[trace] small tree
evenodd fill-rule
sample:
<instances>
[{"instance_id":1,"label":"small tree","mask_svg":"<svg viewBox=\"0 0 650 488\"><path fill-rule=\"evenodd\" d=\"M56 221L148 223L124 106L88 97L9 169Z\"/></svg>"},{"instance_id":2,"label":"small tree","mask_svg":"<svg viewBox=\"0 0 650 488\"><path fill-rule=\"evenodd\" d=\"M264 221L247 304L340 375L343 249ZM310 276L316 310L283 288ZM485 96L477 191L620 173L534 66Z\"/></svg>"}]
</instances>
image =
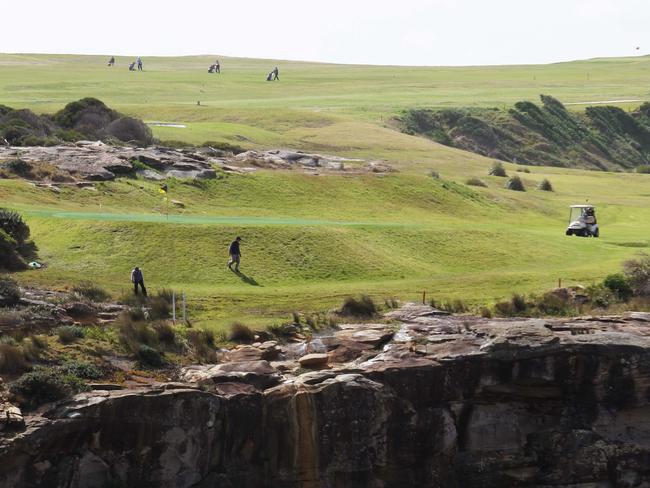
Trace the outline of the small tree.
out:
<instances>
[{"instance_id":1,"label":"small tree","mask_svg":"<svg viewBox=\"0 0 650 488\"><path fill-rule=\"evenodd\" d=\"M497 162L495 162L490 169L488 174L492 176L505 177L507 177L507 173L505 169L502 164L503 163Z\"/></svg>"},{"instance_id":2,"label":"small tree","mask_svg":"<svg viewBox=\"0 0 650 488\"><path fill-rule=\"evenodd\" d=\"M543 179L539 184L537 188L542 191L554 192L552 191L554 191L553 187L551 183L548 179Z\"/></svg>"},{"instance_id":3,"label":"small tree","mask_svg":"<svg viewBox=\"0 0 650 488\"><path fill-rule=\"evenodd\" d=\"M505 188L515 191L526 191L525 186L523 182L519 177L520 176L515 175L508 180L505 185Z\"/></svg>"}]
</instances>

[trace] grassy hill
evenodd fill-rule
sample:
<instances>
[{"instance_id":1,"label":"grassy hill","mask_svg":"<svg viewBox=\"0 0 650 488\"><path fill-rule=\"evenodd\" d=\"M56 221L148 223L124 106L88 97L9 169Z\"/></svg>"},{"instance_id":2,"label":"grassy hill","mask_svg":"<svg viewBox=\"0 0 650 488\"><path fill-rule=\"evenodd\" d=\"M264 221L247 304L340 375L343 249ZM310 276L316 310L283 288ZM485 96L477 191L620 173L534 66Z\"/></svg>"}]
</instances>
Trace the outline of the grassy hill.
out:
<instances>
[{"instance_id":1,"label":"grassy hill","mask_svg":"<svg viewBox=\"0 0 650 488\"><path fill-rule=\"evenodd\" d=\"M150 287L185 289L190 299L192 317L201 325L218 327L238 318L261 324L294 310L324 309L339 303L343 296L366 291L380 298L391 296L414 300L423 290L440 299L462 298L473 303L494 300L515 291L538 291L552 286L561 276L565 283L587 284L618 268L620 261L648 247L650 176L539 167L522 176L529 190L523 194L503 189L504 179L485 176L493 160L400 132L390 125L394 116L411 107L485 107L505 105L547 93L566 101L645 99L650 78L650 58L599 60L543 66L467 68L407 68L346 66L221 58L223 75L207 74L212 57L145 59L145 73L128 73L125 59L117 58L117 68L105 68L106 58L86 56L0 55L0 104L52 113L73 99L96 96L118 111L150 120L183 123L187 128L154 128L156 137L194 142L214 140L261 148L285 146L372 159L385 158L399 171L386 176L316 176L284 171L260 171L251 175L228 175L199 187L171 180L170 197L184 201L187 208L163 215L156 184L128 179L98 185L98 190L64 190L60 195L18 180L0 180L0 203L25 213L42 257L49 265L45 271L21 273L20 281L60 287L91 278L115 293L128 290L128 272L136 262L142 265ZM599 240L564 237L568 205L587 199L598 205L603 237ZM235 234L243 235L243 280L225 269L225 247ZM266 83L263 76L277 63L282 82ZM556 189L554 193L536 191L535 185L548 177ZM487 182L488 188L467 187L464 182L475 175ZM441 180L428 175L431 170L440 172ZM517 166L505 164L511 174Z\"/></svg>"}]
</instances>

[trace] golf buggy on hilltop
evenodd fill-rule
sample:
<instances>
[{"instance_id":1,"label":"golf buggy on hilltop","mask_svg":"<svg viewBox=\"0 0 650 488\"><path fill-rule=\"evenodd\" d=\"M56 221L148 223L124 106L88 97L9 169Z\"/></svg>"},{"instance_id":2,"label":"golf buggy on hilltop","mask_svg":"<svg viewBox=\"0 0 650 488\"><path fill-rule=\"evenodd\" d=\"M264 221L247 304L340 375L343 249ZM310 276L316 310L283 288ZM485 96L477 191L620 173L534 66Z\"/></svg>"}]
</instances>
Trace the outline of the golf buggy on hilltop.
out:
<instances>
[{"instance_id":1,"label":"golf buggy on hilltop","mask_svg":"<svg viewBox=\"0 0 650 488\"><path fill-rule=\"evenodd\" d=\"M587 204L585 205L572 205L570 208L570 213L569 224L566 231L566 235L569 236L573 235L581 237L599 237L599 229L596 218L595 211L595 206Z\"/></svg>"}]
</instances>

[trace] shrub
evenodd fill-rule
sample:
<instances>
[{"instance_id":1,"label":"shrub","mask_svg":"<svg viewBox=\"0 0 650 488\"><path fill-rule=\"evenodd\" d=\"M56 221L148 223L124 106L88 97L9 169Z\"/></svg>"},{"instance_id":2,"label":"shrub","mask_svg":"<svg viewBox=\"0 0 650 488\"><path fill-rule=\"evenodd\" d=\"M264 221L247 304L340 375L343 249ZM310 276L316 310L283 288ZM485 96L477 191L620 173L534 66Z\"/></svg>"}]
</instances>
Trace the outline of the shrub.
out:
<instances>
[{"instance_id":1,"label":"shrub","mask_svg":"<svg viewBox=\"0 0 650 488\"><path fill-rule=\"evenodd\" d=\"M361 295L358 299L353 297L346 298L341 308L341 314L346 316L361 317L374 317L377 313L377 308L372 298L366 295Z\"/></svg>"},{"instance_id":2,"label":"shrub","mask_svg":"<svg viewBox=\"0 0 650 488\"><path fill-rule=\"evenodd\" d=\"M623 301L627 301L633 296L633 291L628 280L625 275L619 273L608 275L603 281L603 285L613 293L615 294L618 299Z\"/></svg>"},{"instance_id":3,"label":"shrub","mask_svg":"<svg viewBox=\"0 0 650 488\"><path fill-rule=\"evenodd\" d=\"M394 297L389 297L384 300L384 304L387 309L394 309L398 308L400 304L398 299Z\"/></svg>"},{"instance_id":4,"label":"shrub","mask_svg":"<svg viewBox=\"0 0 650 488\"><path fill-rule=\"evenodd\" d=\"M14 343L1 341L0 344L0 373L7 374L13 374L22 372L26 370L28 366L25 356L21 348Z\"/></svg>"},{"instance_id":5,"label":"shrub","mask_svg":"<svg viewBox=\"0 0 650 488\"><path fill-rule=\"evenodd\" d=\"M523 167L519 167L515 170L518 172L525 173L529 174L531 172L529 168Z\"/></svg>"},{"instance_id":6,"label":"shrub","mask_svg":"<svg viewBox=\"0 0 650 488\"><path fill-rule=\"evenodd\" d=\"M537 299L536 306L541 313L547 315L567 315L568 313L569 304L568 297L554 292L546 292L541 298Z\"/></svg>"},{"instance_id":7,"label":"shrub","mask_svg":"<svg viewBox=\"0 0 650 488\"><path fill-rule=\"evenodd\" d=\"M103 370L94 364L82 361L70 361L61 366L61 371L66 375L71 375L81 379L94 380L101 378L103 375Z\"/></svg>"},{"instance_id":8,"label":"shrub","mask_svg":"<svg viewBox=\"0 0 650 488\"><path fill-rule=\"evenodd\" d=\"M61 129L55 132L55 136L61 140L67 142L74 142L79 141L84 139L84 135L77 131L73 130Z\"/></svg>"},{"instance_id":9,"label":"shrub","mask_svg":"<svg viewBox=\"0 0 650 488\"><path fill-rule=\"evenodd\" d=\"M496 315L504 317L510 317L515 315L515 313L512 306L512 302L510 300L506 300L495 303L494 307L494 311Z\"/></svg>"},{"instance_id":10,"label":"shrub","mask_svg":"<svg viewBox=\"0 0 650 488\"><path fill-rule=\"evenodd\" d=\"M20 289L17 284L13 279L8 276L0 276L0 307L5 307L14 306L18 304L21 298L21 294Z\"/></svg>"},{"instance_id":11,"label":"shrub","mask_svg":"<svg viewBox=\"0 0 650 488\"><path fill-rule=\"evenodd\" d=\"M187 339L193 350L196 359L200 361L213 362L217 362L217 354L215 350L215 338L212 331L200 330L188 330L187 335Z\"/></svg>"},{"instance_id":12,"label":"shrub","mask_svg":"<svg viewBox=\"0 0 650 488\"><path fill-rule=\"evenodd\" d=\"M138 359L142 365L150 367L159 367L164 364L164 360L162 354L157 350L145 344L141 344L137 351L137 355Z\"/></svg>"},{"instance_id":13,"label":"shrub","mask_svg":"<svg viewBox=\"0 0 650 488\"><path fill-rule=\"evenodd\" d=\"M429 172L429 176L436 179L440 179L440 175L438 171L432 170L430 171Z\"/></svg>"},{"instance_id":14,"label":"shrub","mask_svg":"<svg viewBox=\"0 0 650 488\"><path fill-rule=\"evenodd\" d=\"M507 177L507 173L502 163L498 162L495 162L490 169L488 173L488 174L492 176L503 177Z\"/></svg>"},{"instance_id":15,"label":"shrub","mask_svg":"<svg viewBox=\"0 0 650 488\"><path fill-rule=\"evenodd\" d=\"M105 290L91 282L83 282L78 285L73 287L73 292L78 295L94 302L105 302L109 300L110 296Z\"/></svg>"},{"instance_id":16,"label":"shrub","mask_svg":"<svg viewBox=\"0 0 650 488\"><path fill-rule=\"evenodd\" d=\"M238 322L234 322L236 323L231 324L230 329L229 340L235 342L253 342L255 339L255 334L250 328L245 325Z\"/></svg>"},{"instance_id":17,"label":"shrub","mask_svg":"<svg viewBox=\"0 0 650 488\"><path fill-rule=\"evenodd\" d=\"M17 244L22 244L29 238L30 230L27 224L23 220L21 216L16 212L9 210L0 208L0 229L7 233L11 238L15 240Z\"/></svg>"},{"instance_id":18,"label":"shrub","mask_svg":"<svg viewBox=\"0 0 650 488\"><path fill-rule=\"evenodd\" d=\"M554 191L553 187L551 183L548 179L547 180L546 178L541 181L537 187L539 190L544 191L552 192Z\"/></svg>"},{"instance_id":19,"label":"shrub","mask_svg":"<svg viewBox=\"0 0 650 488\"><path fill-rule=\"evenodd\" d=\"M525 188L523 181L519 178L520 177L516 175L511 177L510 177L508 181L506 182L505 187L507 189L515 191L526 191Z\"/></svg>"},{"instance_id":20,"label":"shrub","mask_svg":"<svg viewBox=\"0 0 650 488\"><path fill-rule=\"evenodd\" d=\"M139 347L143 344L151 346L157 344L157 333L145 323L141 321L136 321L132 320L131 314L129 312L121 314L116 323L118 331L118 337L123 346L132 353L137 354Z\"/></svg>"},{"instance_id":21,"label":"shrub","mask_svg":"<svg viewBox=\"0 0 650 488\"><path fill-rule=\"evenodd\" d=\"M17 380L11 384L10 389L11 393L17 397L21 406L35 407L44 403L60 400L68 397L81 391L87 391L89 388L76 376L64 374L59 368L51 368L37 367L34 370L23 375Z\"/></svg>"},{"instance_id":22,"label":"shrub","mask_svg":"<svg viewBox=\"0 0 650 488\"><path fill-rule=\"evenodd\" d=\"M48 346L47 342L43 339L37 336L31 335L30 337L23 340L22 345L22 350L24 358L29 361L34 361L39 359L42 353Z\"/></svg>"},{"instance_id":23,"label":"shrub","mask_svg":"<svg viewBox=\"0 0 650 488\"><path fill-rule=\"evenodd\" d=\"M64 108L53 116L53 120L64 129L72 129L82 134L84 138L89 137L96 137L97 132L105 127L113 121L119 118L119 114L113 110L109 109L104 103L97 99L93 98L86 98L67 104Z\"/></svg>"},{"instance_id":24,"label":"shrub","mask_svg":"<svg viewBox=\"0 0 650 488\"><path fill-rule=\"evenodd\" d=\"M4 166L17 176L27 177L31 176L32 166L27 162L23 160L19 159L14 159L16 160L11 160L5 163L4 162Z\"/></svg>"},{"instance_id":25,"label":"shrub","mask_svg":"<svg viewBox=\"0 0 650 488\"><path fill-rule=\"evenodd\" d=\"M146 146L152 144L154 139L150 128L140 120L130 117L122 117L111 122L106 126L105 131L107 135L114 137L124 142L132 142Z\"/></svg>"},{"instance_id":26,"label":"shrub","mask_svg":"<svg viewBox=\"0 0 650 488\"><path fill-rule=\"evenodd\" d=\"M515 313L520 314L525 313L528 307L524 296L513 292L511 299L512 308Z\"/></svg>"},{"instance_id":27,"label":"shrub","mask_svg":"<svg viewBox=\"0 0 650 488\"><path fill-rule=\"evenodd\" d=\"M166 319L171 317L171 302L168 302L164 297L158 296L154 296L149 299L149 318L152 320L157 320Z\"/></svg>"},{"instance_id":28,"label":"shrub","mask_svg":"<svg viewBox=\"0 0 650 488\"><path fill-rule=\"evenodd\" d=\"M156 333L158 341L168 346L173 346L176 342L176 335L174 330L172 326L166 323L154 324L153 328Z\"/></svg>"},{"instance_id":29,"label":"shrub","mask_svg":"<svg viewBox=\"0 0 650 488\"><path fill-rule=\"evenodd\" d=\"M472 186L483 187L487 187L487 184L479 178L473 177L474 178L469 178L466 182L467 185Z\"/></svg>"},{"instance_id":30,"label":"shrub","mask_svg":"<svg viewBox=\"0 0 650 488\"><path fill-rule=\"evenodd\" d=\"M623 263L623 270L625 275L631 288L635 295L644 296L650 296L650 256L646 253L640 253L637 259L632 259Z\"/></svg>"},{"instance_id":31,"label":"shrub","mask_svg":"<svg viewBox=\"0 0 650 488\"><path fill-rule=\"evenodd\" d=\"M589 297L592 304L598 307L606 309L615 299L615 297L611 290L606 287L602 284L598 284L587 287L586 293Z\"/></svg>"},{"instance_id":32,"label":"shrub","mask_svg":"<svg viewBox=\"0 0 650 488\"><path fill-rule=\"evenodd\" d=\"M481 317L486 318L492 318L493 315L491 311L488 307L482 306L479 310Z\"/></svg>"},{"instance_id":33,"label":"shrub","mask_svg":"<svg viewBox=\"0 0 650 488\"><path fill-rule=\"evenodd\" d=\"M640 165L635 168L636 173L645 174L650 174L650 165Z\"/></svg>"},{"instance_id":34,"label":"shrub","mask_svg":"<svg viewBox=\"0 0 650 488\"><path fill-rule=\"evenodd\" d=\"M64 344L69 344L74 342L79 339L83 338L85 335L83 327L72 325L66 325L60 327L55 330L57 334L60 342Z\"/></svg>"}]
</instances>

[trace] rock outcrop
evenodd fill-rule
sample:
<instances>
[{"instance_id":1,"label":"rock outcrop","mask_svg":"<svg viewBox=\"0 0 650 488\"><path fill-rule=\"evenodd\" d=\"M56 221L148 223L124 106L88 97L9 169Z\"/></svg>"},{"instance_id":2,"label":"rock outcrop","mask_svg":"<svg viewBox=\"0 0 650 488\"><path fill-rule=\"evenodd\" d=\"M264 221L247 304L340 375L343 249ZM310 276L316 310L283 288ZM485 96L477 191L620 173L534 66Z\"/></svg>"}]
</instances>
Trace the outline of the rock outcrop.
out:
<instances>
[{"instance_id":1,"label":"rock outcrop","mask_svg":"<svg viewBox=\"0 0 650 488\"><path fill-rule=\"evenodd\" d=\"M85 181L110 181L121 175L136 174L146 179L159 181L167 178L190 179L208 179L215 178L217 174L215 168L228 172L244 173L254 171L260 168L340 171L346 170L345 163L361 163L362 160L285 150L249 151L235 155L211 148L198 148L176 149L155 146L144 148L121 147L111 146L98 141L80 141L73 145L42 147L18 147L0 146L0 160L12 160L19 159L28 163L43 163L53 166L67 178ZM373 161L362 167L361 171L375 173L386 173L392 171L391 167L384 161Z\"/></svg>"},{"instance_id":2,"label":"rock outcrop","mask_svg":"<svg viewBox=\"0 0 650 488\"><path fill-rule=\"evenodd\" d=\"M144 389L85 393L40 413L24 414L24 430L0 434L0 486L25 487L45 486L78 488L95 486L272 488L451 487L650 487L650 314L564 319L491 319L443 315L426 306L411 306L391 313L392 322L384 324L345 326L339 331L316 338L316 347L283 346L278 362L258 359L185 368L180 382ZM307 372L297 365L301 356L325 351L330 368ZM254 357L255 346L247 346L244 357Z\"/></svg>"}]
</instances>

